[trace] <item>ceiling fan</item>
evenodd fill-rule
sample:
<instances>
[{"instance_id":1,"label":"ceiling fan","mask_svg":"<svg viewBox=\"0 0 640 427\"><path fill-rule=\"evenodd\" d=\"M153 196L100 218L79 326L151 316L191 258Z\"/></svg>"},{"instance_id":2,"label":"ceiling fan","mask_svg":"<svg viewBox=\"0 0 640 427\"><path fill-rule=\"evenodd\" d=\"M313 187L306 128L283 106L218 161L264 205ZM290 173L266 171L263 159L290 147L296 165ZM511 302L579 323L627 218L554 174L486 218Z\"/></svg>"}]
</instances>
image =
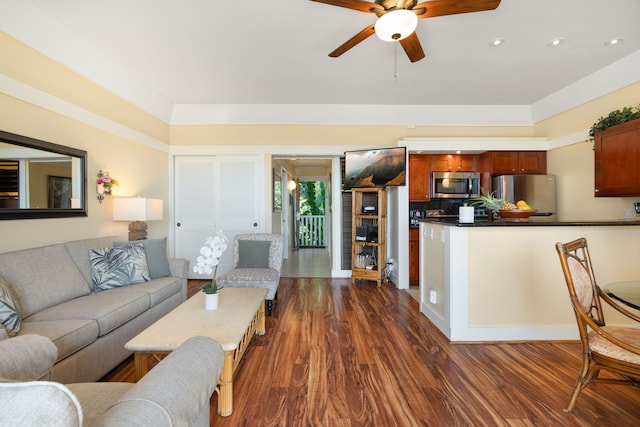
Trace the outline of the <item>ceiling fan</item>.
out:
<instances>
[{"instance_id":1,"label":"ceiling fan","mask_svg":"<svg viewBox=\"0 0 640 427\"><path fill-rule=\"evenodd\" d=\"M317 2L346 8L367 13L374 13L378 18L375 24L368 26L329 54L330 57L338 57L370 36L375 33L381 39L387 41L398 41L401 45L411 62L416 62L426 57L415 31L417 24L418 18L429 18L441 16L490 10L496 9L499 5L501 0L436 0L426 1L418 4L416 0L376 0L372 2L361 0L310 0Z\"/></svg>"}]
</instances>

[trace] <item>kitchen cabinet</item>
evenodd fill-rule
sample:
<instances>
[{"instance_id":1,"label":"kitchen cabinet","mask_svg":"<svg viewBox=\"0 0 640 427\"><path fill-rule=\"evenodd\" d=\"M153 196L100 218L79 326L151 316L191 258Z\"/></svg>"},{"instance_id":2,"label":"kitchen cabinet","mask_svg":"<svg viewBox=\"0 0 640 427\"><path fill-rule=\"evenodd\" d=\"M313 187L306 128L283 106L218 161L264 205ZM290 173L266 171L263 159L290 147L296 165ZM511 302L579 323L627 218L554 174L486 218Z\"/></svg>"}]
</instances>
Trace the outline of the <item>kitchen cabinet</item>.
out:
<instances>
[{"instance_id":1,"label":"kitchen cabinet","mask_svg":"<svg viewBox=\"0 0 640 427\"><path fill-rule=\"evenodd\" d=\"M546 174L546 151L492 151L484 154L488 156L488 163L489 171L491 176L502 175L525 174Z\"/></svg>"},{"instance_id":2,"label":"kitchen cabinet","mask_svg":"<svg viewBox=\"0 0 640 427\"><path fill-rule=\"evenodd\" d=\"M430 156L429 155L415 154L409 154L409 201L429 201L430 199Z\"/></svg>"},{"instance_id":3,"label":"kitchen cabinet","mask_svg":"<svg viewBox=\"0 0 640 427\"><path fill-rule=\"evenodd\" d=\"M420 245L419 238L419 229L410 229L409 234L409 278L410 286L419 286L419 249Z\"/></svg>"},{"instance_id":4,"label":"kitchen cabinet","mask_svg":"<svg viewBox=\"0 0 640 427\"><path fill-rule=\"evenodd\" d=\"M386 221L387 199L386 188L354 188L352 194L352 284L357 280L375 281L379 288L384 280L384 270L386 266Z\"/></svg>"},{"instance_id":5,"label":"kitchen cabinet","mask_svg":"<svg viewBox=\"0 0 640 427\"><path fill-rule=\"evenodd\" d=\"M594 140L595 162L595 184L594 193L595 197L601 197L640 196L640 118L628 122L610 127L596 134Z\"/></svg>"},{"instance_id":6,"label":"kitchen cabinet","mask_svg":"<svg viewBox=\"0 0 640 427\"><path fill-rule=\"evenodd\" d=\"M476 172L478 169L478 155L452 155L449 154L445 155L431 155L431 171L456 172Z\"/></svg>"}]
</instances>

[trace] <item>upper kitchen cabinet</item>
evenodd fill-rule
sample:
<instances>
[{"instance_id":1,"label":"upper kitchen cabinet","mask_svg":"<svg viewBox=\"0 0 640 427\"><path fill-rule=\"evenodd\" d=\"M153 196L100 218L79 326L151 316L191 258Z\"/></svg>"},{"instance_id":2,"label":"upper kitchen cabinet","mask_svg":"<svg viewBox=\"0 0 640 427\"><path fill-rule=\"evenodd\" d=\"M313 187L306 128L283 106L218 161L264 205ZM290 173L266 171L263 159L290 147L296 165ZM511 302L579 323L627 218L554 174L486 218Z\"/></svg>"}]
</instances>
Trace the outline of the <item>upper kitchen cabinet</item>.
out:
<instances>
[{"instance_id":1,"label":"upper kitchen cabinet","mask_svg":"<svg viewBox=\"0 0 640 427\"><path fill-rule=\"evenodd\" d=\"M409 154L409 200L414 201L430 201L430 155L414 154Z\"/></svg>"},{"instance_id":2,"label":"upper kitchen cabinet","mask_svg":"<svg viewBox=\"0 0 640 427\"><path fill-rule=\"evenodd\" d=\"M546 151L492 151L482 154L488 157L488 162L489 172L491 176L502 175L525 174L546 174L547 167L546 160Z\"/></svg>"},{"instance_id":3,"label":"upper kitchen cabinet","mask_svg":"<svg viewBox=\"0 0 640 427\"><path fill-rule=\"evenodd\" d=\"M478 171L478 155L431 155L431 170L439 172L474 172Z\"/></svg>"},{"instance_id":4,"label":"upper kitchen cabinet","mask_svg":"<svg viewBox=\"0 0 640 427\"><path fill-rule=\"evenodd\" d=\"M598 197L615 196L640 196L640 118L629 122L610 127L603 131L596 134L594 139L595 161L595 184L594 195Z\"/></svg>"}]
</instances>

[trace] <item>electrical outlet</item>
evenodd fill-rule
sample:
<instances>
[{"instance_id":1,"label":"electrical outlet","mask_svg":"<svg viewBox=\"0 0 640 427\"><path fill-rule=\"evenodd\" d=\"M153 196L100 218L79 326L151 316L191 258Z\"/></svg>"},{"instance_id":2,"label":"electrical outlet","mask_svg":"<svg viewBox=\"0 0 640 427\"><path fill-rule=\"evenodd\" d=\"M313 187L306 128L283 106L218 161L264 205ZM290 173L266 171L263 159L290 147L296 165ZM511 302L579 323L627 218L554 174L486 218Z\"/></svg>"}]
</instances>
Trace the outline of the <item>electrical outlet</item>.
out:
<instances>
[{"instance_id":1,"label":"electrical outlet","mask_svg":"<svg viewBox=\"0 0 640 427\"><path fill-rule=\"evenodd\" d=\"M437 302L437 291L432 289L430 290L429 291L429 302L432 304L436 304Z\"/></svg>"},{"instance_id":2,"label":"electrical outlet","mask_svg":"<svg viewBox=\"0 0 640 427\"><path fill-rule=\"evenodd\" d=\"M425 228L427 227L423 228L423 236L428 239L433 240L433 229L431 228Z\"/></svg>"}]
</instances>

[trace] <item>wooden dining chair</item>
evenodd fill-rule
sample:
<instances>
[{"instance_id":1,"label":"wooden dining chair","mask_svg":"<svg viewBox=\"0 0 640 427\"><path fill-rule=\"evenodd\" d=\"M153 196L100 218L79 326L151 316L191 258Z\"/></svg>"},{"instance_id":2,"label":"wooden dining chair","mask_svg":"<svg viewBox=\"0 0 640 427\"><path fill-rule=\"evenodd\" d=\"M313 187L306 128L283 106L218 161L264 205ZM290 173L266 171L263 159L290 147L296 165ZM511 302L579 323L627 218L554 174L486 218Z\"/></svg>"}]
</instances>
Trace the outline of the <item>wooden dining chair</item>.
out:
<instances>
[{"instance_id":1,"label":"wooden dining chair","mask_svg":"<svg viewBox=\"0 0 640 427\"><path fill-rule=\"evenodd\" d=\"M640 385L640 328L628 327L607 326L604 318L602 301L629 318L640 323L640 317L621 306L611 299L597 284L592 266L586 238L581 238L565 244L555 243L568 289L572 306L576 317L582 348L582 364L575 387L565 411L572 412L582 390L591 383L625 384ZM598 376L602 369L618 375L602 378Z\"/></svg>"}]
</instances>

